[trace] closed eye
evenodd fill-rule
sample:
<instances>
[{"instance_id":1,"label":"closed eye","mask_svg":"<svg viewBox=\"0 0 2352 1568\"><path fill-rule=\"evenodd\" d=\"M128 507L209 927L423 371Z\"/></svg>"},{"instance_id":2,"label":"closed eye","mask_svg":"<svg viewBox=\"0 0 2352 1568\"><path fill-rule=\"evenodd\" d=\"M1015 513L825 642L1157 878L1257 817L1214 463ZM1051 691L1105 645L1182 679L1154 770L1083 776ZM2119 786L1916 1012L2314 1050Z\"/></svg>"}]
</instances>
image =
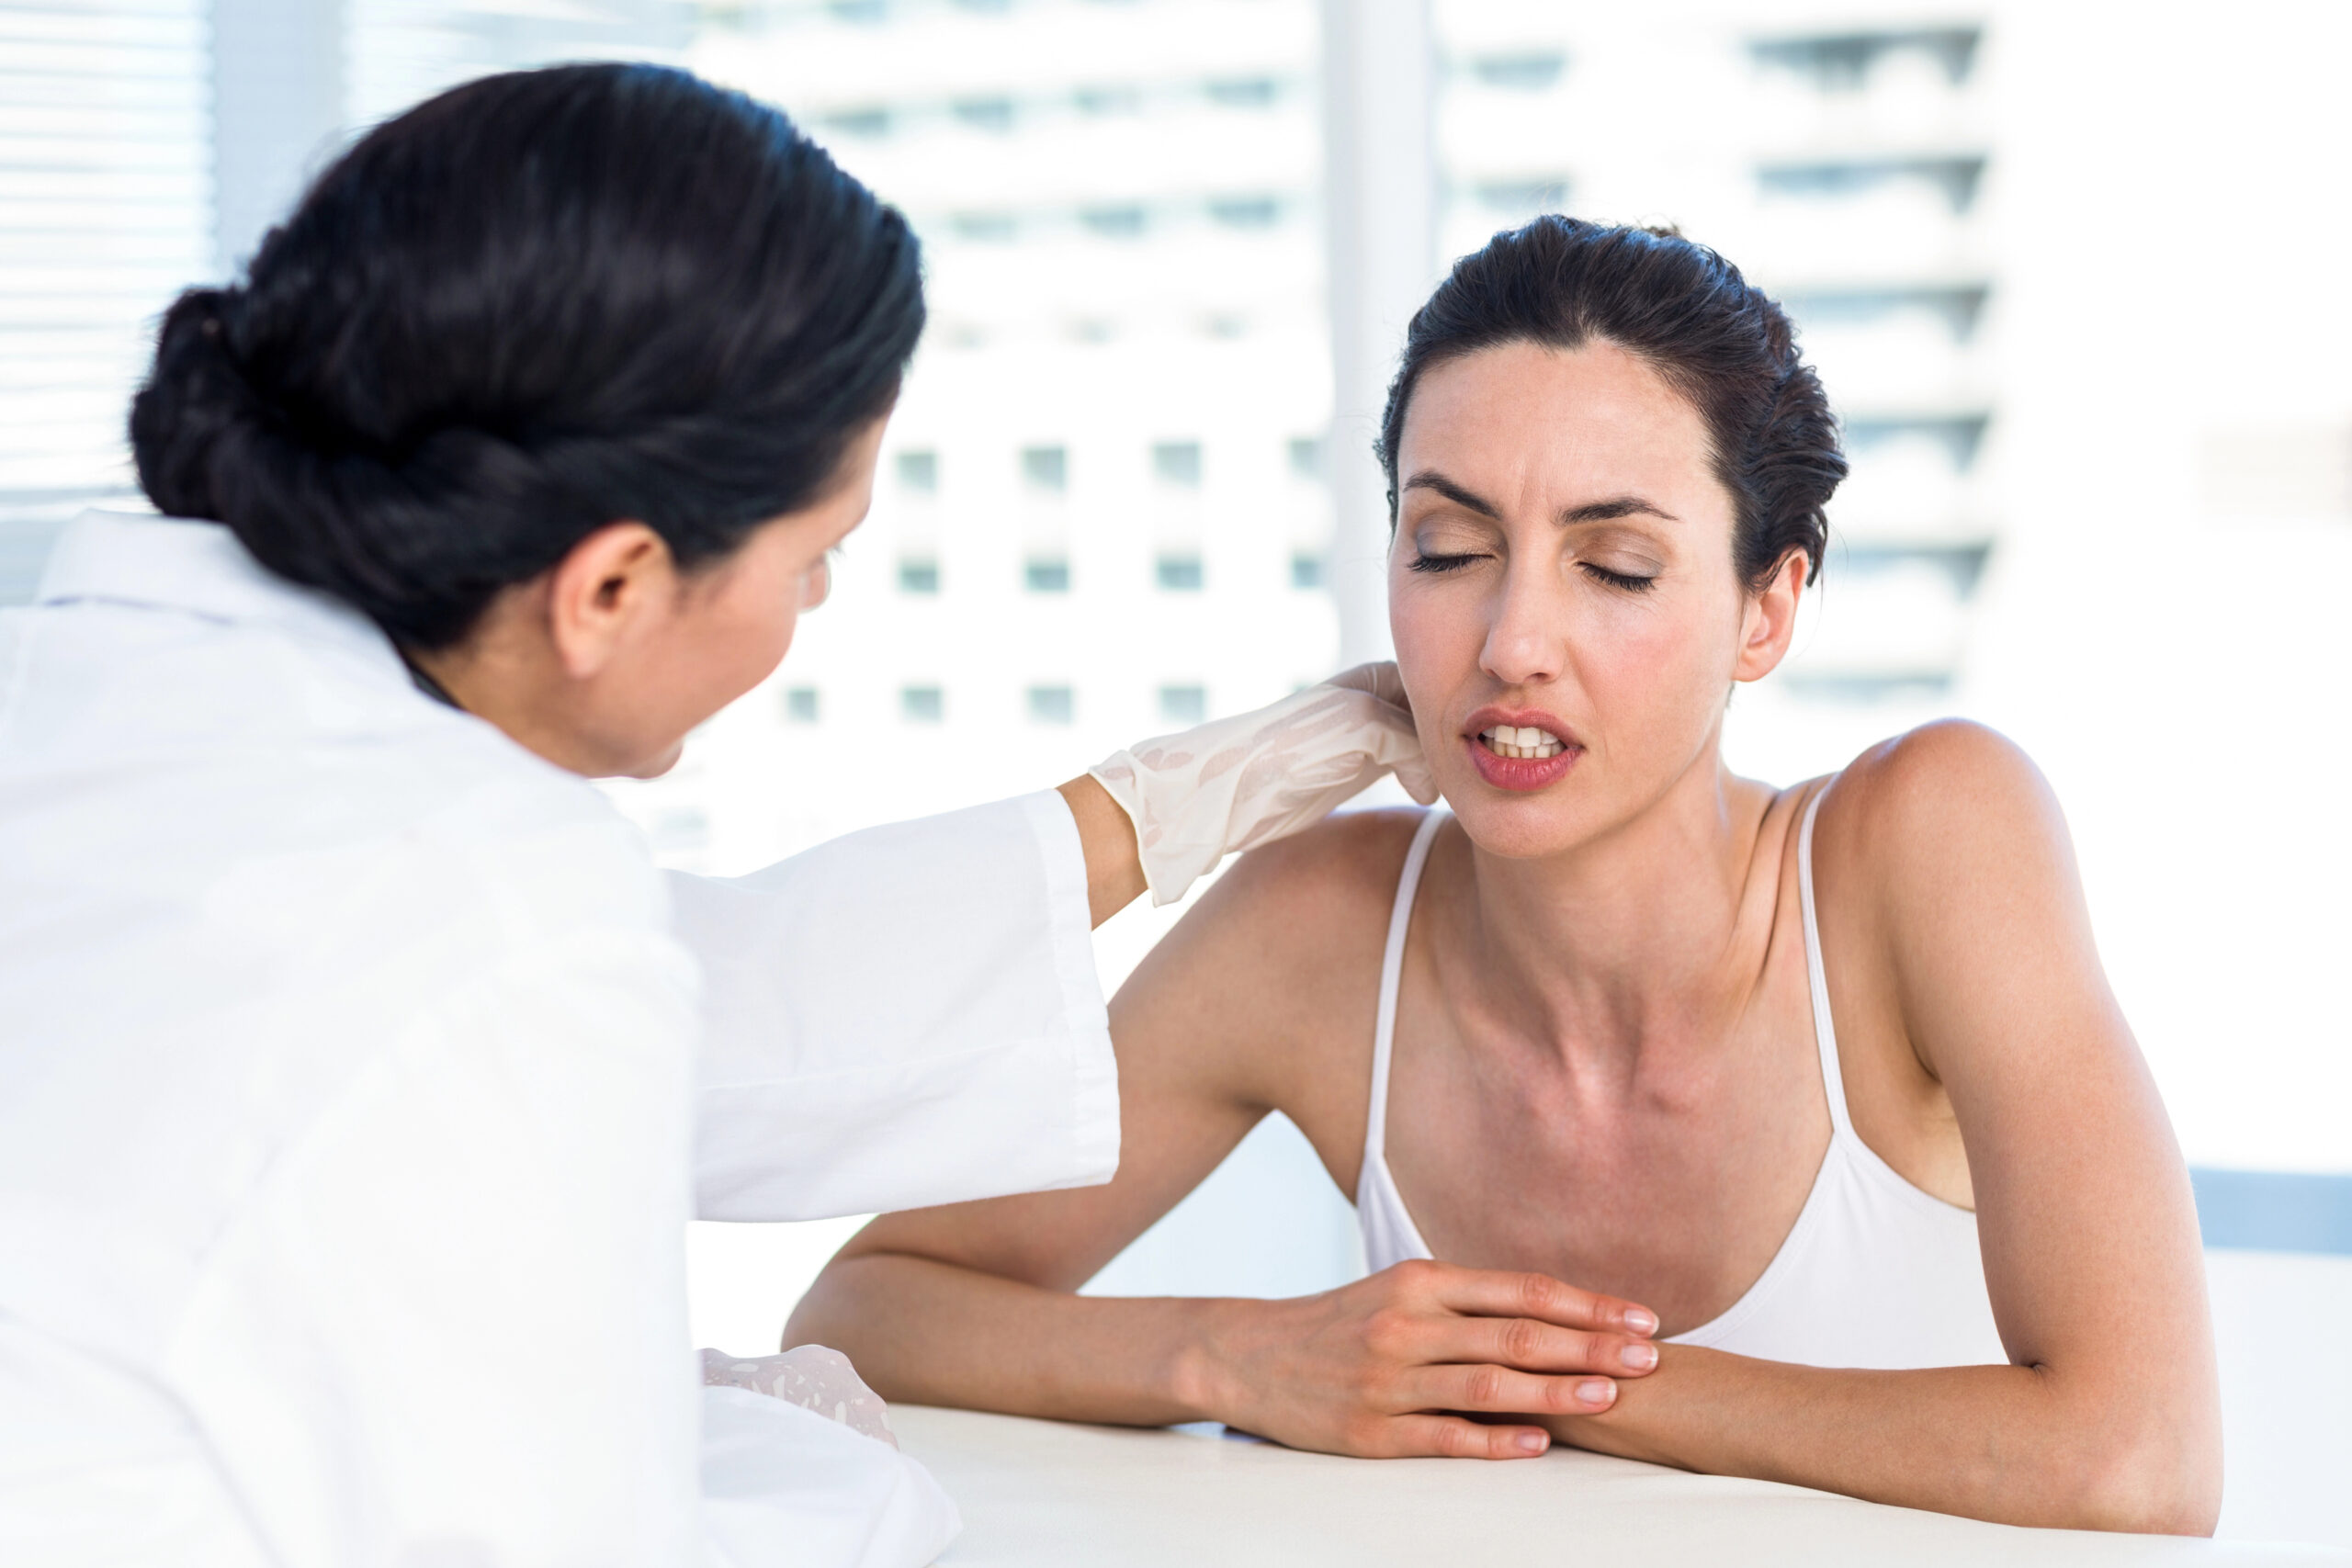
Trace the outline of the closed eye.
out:
<instances>
[{"instance_id":1,"label":"closed eye","mask_svg":"<svg viewBox=\"0 0 2352 1568\"><path fill-rule=\"evenodd\" d=\"M1656 575L1643 576L1614 571L1589 561L1579 561L1579 566L1594 579L1605 584L1626 592L1640 592L1653 589L1657 581Z\"/></svg>"},{"instance_id":2,"label":"closed eye","mask_svg":"<svg viewBox=\"0 0 2352 1568\"><path fill-rule=\"evenodd\" d=\"M1479 553L1439 554L1421 553L1409 565L1409 570L1419 572L1441 573L1457 570L1473 562L1486 558Z\"/></svg>"}]
</instances>

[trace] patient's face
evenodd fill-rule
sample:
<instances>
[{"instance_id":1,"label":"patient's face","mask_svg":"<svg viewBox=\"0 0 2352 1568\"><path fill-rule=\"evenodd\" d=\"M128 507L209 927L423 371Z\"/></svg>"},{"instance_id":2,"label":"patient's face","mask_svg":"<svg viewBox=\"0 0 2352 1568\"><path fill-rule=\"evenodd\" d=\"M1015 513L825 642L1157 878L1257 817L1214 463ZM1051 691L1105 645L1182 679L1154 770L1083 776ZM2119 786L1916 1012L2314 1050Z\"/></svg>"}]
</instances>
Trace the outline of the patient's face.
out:
<instances>
[{"instance_id":1,"label":"patient's face","mask_svg":"<svg viewBox=\"0 0 2352 1568\"><path fill-rule=\"evenodd\" d=\"M1521 344L1488 349L1428 371L1414 392L1399 444L1399 518L1388 565L1392 626L1399 666L1438 784L1475 841L1489 852L1517 857L1560 853L1610 830L1657 799L1697 767L1710 768L1731 682L1763 672L1741 657L1751 603L1733 564L1733 501L1712 472L1706 427L1697 412L1647 365L1612 344L1596 342L1571 353Z\"/></svg>"}]
</instances>

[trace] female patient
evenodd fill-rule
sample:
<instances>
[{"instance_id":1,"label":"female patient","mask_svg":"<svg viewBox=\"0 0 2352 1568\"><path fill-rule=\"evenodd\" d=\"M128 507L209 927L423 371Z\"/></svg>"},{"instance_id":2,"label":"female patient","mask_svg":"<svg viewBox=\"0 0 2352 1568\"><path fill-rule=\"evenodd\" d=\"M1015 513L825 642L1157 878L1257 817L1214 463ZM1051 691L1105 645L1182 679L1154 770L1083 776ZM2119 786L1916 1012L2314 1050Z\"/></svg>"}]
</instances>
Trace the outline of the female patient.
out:
<instances>
[{"instance_id":1,"label":"female patient","mask_svg":"<svg viewBox=\"0 0 2352 1568\"><path fill-rule=\"evenodd\" d=\"M1883 742L1834 776L1781 790L1733 775L1719 756L1728 694L1778 664L1824 550L1824 506L1845 469L1823 394L1780 310L1718 256L1677 236L1544 218L1463 261L1413 322L1380 439L1396 520L1389 583L1398 668L1450 813L1362 813L1245 857L1154 952L1112 1005L1125 1108L1123 1163L1110 1186L888 1216L845 1247L796 1314L787 1338L842 1347L887 1397L1113 1423L1216 1419L1297 1447L1361 1455L1539 1453L1551 1442L2016 1523L2205 1534L2220 1503L2218 1397L2191 1193L2162 1107L2101 974L2060 809L2030 761L1991 731L1946 723ZM1359 1208L1371 1277L1296 1301L1079 1298L1074 1290L1202 1179L1270 1109L1288 1113Z\"/></svg>"}]
</instances>

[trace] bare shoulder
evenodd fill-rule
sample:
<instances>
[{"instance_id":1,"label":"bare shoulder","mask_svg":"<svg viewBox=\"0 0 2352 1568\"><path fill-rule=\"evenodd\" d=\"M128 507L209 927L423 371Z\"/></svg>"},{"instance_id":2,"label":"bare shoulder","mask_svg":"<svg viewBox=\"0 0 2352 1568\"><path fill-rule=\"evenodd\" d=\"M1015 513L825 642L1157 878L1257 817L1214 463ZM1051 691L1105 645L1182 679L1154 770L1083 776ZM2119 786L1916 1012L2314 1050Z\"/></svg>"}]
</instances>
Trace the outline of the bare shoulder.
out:
<instances>
[{"instance_id":1,"label":"bare shoulder","mask_svg":"<svg viewBox=\"0 0 2352 1568\"><path fill-rule=\"evenodd\" d=\"M1345 968L1363 955L1370 936L1370 961L1376 971L1380 933L1384 931L1401 865L1421 813L1409 810L1377 810L1341 815L1242 855L1205 893L1138 971L1138 977L1160 959L1193 966L1213 960L1227 981L1263 976L1313 987L1326 964Z\"/></svg>"},{"instance_id":2,"label":"bare shoulder","mask_svg":"<svg viewBox=\"0 0 2352 1568\"><path fill-rule=\"evenodd\" d=\"M1375 810L1341 815L1239 857L1144 961L1113 1003L1114 1034L1124 1021L1137 1036L1174 1026L1195 1049L1214 1040L1229 1073L1245 1066L1270 1102L1289 1108L1302 1084L1333 1066L1332 1055L1369 1042L1383 941L1401 865L1421 813L1412 810Z\"/></svg>"},{"instance_id":3,"label":"bare shoulder","mask_svg":"<svg viewBox=\"0 0 2352 1568\"><path fill-rule=\"evenodd\" d=\"M1923 726L1870 747L1830 781L1822 803L1815 833L1816 866L1853 886L1898 903L1951 890L1951 879L2061 853L2072 867L2063 814L2046 779L2019 746L1991 728L1966 720L1945 720Z\"/></svg>"},{"instance_id":4,"label":"bare shoulder","mask_svg":"<svg viewBox=\"0 0 2352 1568\"><path fill-rule=\"evenodd\" d=\"M1287 924L1300 921L1312 931L1385 925L1408 846L1424 816L1419 809L1384 809L1335 815L1305 830L1243 854L1213 890L1212 897L1229 901L1225 919Z\"/></svg>"},{"instance_id":5,"label":"bare shoulder","mask_svg":"<svg viewBox=\"0 0 2352 1568\"><path fill-rule=\"evenodd\" d=\"M1981 725L1947 721L1921 728L1871 748L1828 784L1815 829L1815 865L1826 943L1830 921L1842 930L1847 951L1867 957L1857 986L1868 995L1871 977L1924 1067L1949 1084L1952 1071L2036 1037L2049 1019L2098 1016L2109 1007L2072 845L2055 795L2030 759L2009 739ZM2105 1037L2087 1023L2077 1038Z\"/></svg>"}]
</instances>

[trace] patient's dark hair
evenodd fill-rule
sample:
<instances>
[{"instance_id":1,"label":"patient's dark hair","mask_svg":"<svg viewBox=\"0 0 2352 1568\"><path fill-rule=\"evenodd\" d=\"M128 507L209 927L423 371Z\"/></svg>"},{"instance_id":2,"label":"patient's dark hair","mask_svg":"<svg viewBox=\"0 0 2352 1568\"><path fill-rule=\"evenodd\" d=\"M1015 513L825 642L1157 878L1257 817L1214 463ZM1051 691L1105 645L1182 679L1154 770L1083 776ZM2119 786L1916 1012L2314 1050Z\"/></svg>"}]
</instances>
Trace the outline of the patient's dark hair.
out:
<instances>
[{"instance_id":1,"label":"patient's dark hair","mask_svg":"<svg viewBox=\"0 0 2352 1568\"><path fill-rule=\"evenodd\" d=\"M1735 501L1735 561L1742 580L1753 590L1764 587L1790 551L1806 552L1809 581L1820 573L1826 530L1825 506L1848 468L1817 375L1800 357L1786 313L1721 256L1671 231L1605 226L1549 214L1494 238L1483 250L1462 258L1410 322L1400 368L1391 387L1376 451L1385 469L1392 526L1398 511L1398 452L1407 411L1419 378L1430 368L1493 346L1520 342L1571 350L1597 338L1613 343L1652 365L1700 413L1710 434L1715 473Z\"/></svg>"},{"instance_id":2,"label":"patient's dark hair","mask_svg":"<svg viewBox=\"0 0 2352 1568\"><path fill-rule=\"evenodd\" d=\"M838 168L780 112L670 68L597 63L492 76L451 90L373 130L321 176L291 216L263 241L240 286L187 291L164 316L153 366L130 417L141 484L164 513L224 522L266 568L353 604L403 645L430 649L461 639L499 590L545 572L586 535L616 519L639 519L659 532L684 570L728 556L758 523L808 506L829 491L851 436L888 411L924 321L918 245L903 218Z\"/></svg>"}]
</instances>

